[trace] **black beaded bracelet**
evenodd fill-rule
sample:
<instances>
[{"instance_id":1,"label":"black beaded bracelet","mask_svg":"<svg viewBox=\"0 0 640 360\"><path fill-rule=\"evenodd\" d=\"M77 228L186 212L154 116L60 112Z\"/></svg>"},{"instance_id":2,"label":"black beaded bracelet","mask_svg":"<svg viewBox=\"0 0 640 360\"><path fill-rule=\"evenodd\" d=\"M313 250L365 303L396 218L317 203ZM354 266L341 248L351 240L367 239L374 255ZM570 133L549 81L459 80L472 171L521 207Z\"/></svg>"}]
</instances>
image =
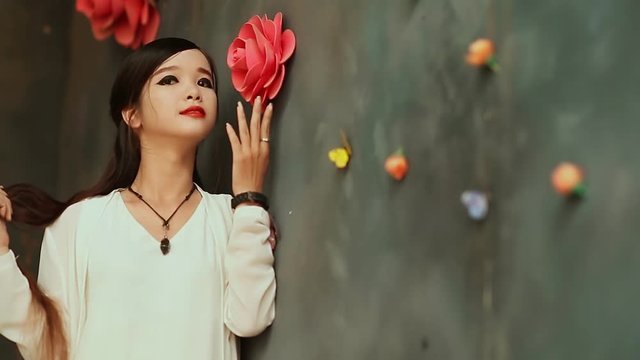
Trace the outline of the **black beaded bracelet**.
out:
<instances>
[{"instance_id":1,"label":"black beaded bracelet","mask_svg":"<svg viewBox=\"0 0 640 360\"><path fill-rule=\"evenodd\" d=\"M244 203L251 202L257 204L266 210L270 209L267 197L263 194L258 192L244 192L234 196L231 201L231 205L234 210L238 205Z\"/></svg>"}]
</instances>

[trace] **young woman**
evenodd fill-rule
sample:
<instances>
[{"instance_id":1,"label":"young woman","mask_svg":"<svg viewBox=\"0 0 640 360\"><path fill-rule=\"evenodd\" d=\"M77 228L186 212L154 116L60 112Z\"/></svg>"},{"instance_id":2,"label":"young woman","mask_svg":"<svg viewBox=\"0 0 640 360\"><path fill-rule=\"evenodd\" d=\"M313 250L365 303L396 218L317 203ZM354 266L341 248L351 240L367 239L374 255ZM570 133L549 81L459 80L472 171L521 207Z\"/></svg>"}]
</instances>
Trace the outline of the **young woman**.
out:
<instances>
[{"instance_id":1,"label":"young woman","mask_svg":"<svg viewBox=\"0 0 640 360\"><path fill-rule=\"evenodd\" d=\"M194 44L181 38L157 39L126 58L113 86L110 104L111 116L118 130L113 157L103 176L95 186L74 196L65 203L57 202L31 185L16 185L0 189L0 333L17 344L25 359L123 360L128 359L237 359L236 336L256 336L274 321L276 287L267 199L261 192L268 162L271 103L264 110L260 99L256 99L249 123L240 102L237 108L238 132L226 125L233 152L232 184L234 196L208 194L200 186L195 165L197 146L211 131L216 120L218 103L214 67L210 58ZM29 282L17 267L6 228L10 221L46 226L44 234L37 285Z\"/></svg>"}]
</instances>

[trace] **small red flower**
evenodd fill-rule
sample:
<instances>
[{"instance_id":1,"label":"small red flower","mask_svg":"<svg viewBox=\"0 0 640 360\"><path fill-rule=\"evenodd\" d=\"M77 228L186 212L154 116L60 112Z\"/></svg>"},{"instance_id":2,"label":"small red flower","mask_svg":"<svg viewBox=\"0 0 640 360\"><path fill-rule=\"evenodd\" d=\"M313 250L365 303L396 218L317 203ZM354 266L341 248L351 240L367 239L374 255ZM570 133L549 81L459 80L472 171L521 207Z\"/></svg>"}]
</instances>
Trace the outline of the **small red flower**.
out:
<instances>
[{"instance_id":1,"label":"small red flower","mask_svg":"<svg viewBox=\"0 0 640 360\"><path fill-rule=\"evenodd\" d=\"M289 29L282 31L282 13L278 12L272 21L266 17L254 16L241 27L238 35L229 47L227 57L227 63L232 72L232 82L235 89L241 94L244 99L252 104L257 96L261 96L263 103L267 103L266 99L273 100L282 87L285 75L285 63L292 55L296 45L295 34Z\"/></svg>"},{"instance_id":2,"label":"small red flower","mask_svg":"<svg viewBox=\"0 0 640 360\"><path fill-rule=\"evenodd\" d=\"M401 149L394 153L389 156L385 161L384 167L387 173L393 178L398 181L403 180L407 173L409 169L409 164L407 159L404 155Z\"/></svg>"},{"instance_id":3,"label":"small red flower","mask_svg":"<svg viewBox=\"0 0 640 360\"><path fill-rule=\"evenodd\" d=\"M135 49L155 39L159 27L160 19L154 0L76 0L76 10L84 14L90 21L94 36L97 40L101 40L105 39L113 34L117 42L125 47Z\"/></svg>"}]
</instances>

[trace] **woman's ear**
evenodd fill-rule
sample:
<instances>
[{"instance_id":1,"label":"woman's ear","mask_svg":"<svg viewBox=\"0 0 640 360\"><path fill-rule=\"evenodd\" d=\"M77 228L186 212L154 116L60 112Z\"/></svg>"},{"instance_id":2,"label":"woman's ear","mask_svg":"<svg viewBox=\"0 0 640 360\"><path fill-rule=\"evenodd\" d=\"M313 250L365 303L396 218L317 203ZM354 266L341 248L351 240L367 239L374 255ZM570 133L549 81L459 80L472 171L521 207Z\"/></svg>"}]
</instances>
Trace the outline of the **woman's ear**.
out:
<instances>
[{"instance_id":1,"label":"woman's ear","mask_svg":"<svg viewBox=\"0 0 640 360\"><path fill-rule=\"evenodd\" d=\"M123 119L128 126L132 129L134 130L140 128L142 124L140 117L134 106L132 106L122 110L121 114Z\"/></svg>"}]
</instances>

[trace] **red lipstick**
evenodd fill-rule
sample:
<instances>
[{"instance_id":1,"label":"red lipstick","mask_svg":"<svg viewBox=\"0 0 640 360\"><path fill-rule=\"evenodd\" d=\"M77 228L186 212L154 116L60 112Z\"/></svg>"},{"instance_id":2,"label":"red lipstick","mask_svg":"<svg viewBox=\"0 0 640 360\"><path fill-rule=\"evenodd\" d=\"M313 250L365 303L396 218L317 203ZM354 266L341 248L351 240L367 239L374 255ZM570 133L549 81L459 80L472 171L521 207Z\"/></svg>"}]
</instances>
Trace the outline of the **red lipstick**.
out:
<instances>
[{"instance_id":1,"label":"red lipstick","mask_svg":"<svg viewBox=\"0 0 640 360\"><path fill-rule=\"evenodd\" d=\"M184 115L196 118L204 118L206 114L205 110L202 107L198 106L192 106L187 108L180 112L181 115Z\"/></svg>"}]
</instances>

